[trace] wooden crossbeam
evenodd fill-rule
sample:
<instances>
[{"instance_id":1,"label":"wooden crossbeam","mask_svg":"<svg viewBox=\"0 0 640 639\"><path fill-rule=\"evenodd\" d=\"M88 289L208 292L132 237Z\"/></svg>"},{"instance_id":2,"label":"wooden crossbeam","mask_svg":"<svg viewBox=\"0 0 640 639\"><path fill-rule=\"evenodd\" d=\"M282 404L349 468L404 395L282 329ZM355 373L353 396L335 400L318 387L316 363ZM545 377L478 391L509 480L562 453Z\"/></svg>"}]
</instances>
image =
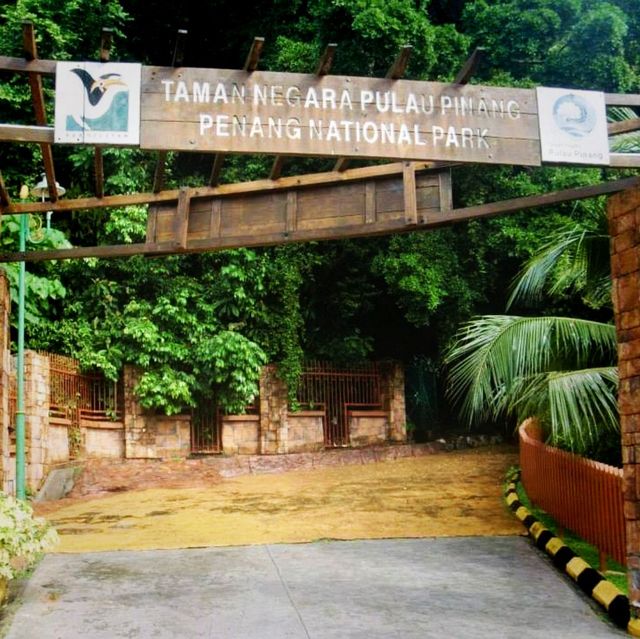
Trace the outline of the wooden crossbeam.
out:
<instances>
[{"instance_id":1,"label":"wooden crossbeam","mask_svg":"<svg viewBox=\"0 0 640 639\"><path fill-rule=\"evenodd\" d=\"M28 75L36 121L37 126L47 126L47 118L44 103L44 96L41 76L37 73L30 73ZM51 202L56 202L58 198L56 186L55 172L51 145L48 143L41 143L40 146L44 164L45 174L48 182L49 196ZM25 60L30 61L37 59L37 48L33 23L29 21L23 21L23 45L25 56Z\"/></svg>"},{"instance_id":2,"label":"wooden crossbeam","mask_svg":"<svg viewBox=\"0 0 640 639\"><path fill-rule=\"evenodd\" d=\"M17 125L7 124L0 124L0 142L9 142L44 143L53 144L54 140L54 127L44 126Z\"/></svg>"},{"instance_id":3,"label":"wooden crossbeam","mask_svg":"<svg viewBox=\"0 0 640 639\"><path fill-rule=\"evenodd\" d=\"M491 217L530 208L539 208L564 202L595 197L638 187L640 183L640 177L632 177L594 185L580 187L538 195L450 210L449 212L439 212L425 218L421 225L407 225L403 219L385 223L378 222L377 232L371 233L371 223L365 221L345 229L344 235L350 237L368 236L419 229L435 228L470 220ZM84 247L0 254L0 262L10 262L23 261L32 262L59 259L98 257L110 258L137 255L161 255L181 253L193 253L232 248L273 245L317 239L322 231L317 229L293 230L285 235L281 233L264 234L259 237L253 236L216 238L212 240L198 241L185 248L177 247L174 242L160 244L154 243L144 243L124 245ZM174 200L178 199L180 193L176 192Z\"/></svg>"},{"instance_id":4,"label":"wooden crossbeam","mask_svg":"<svg viewBox=\"0 0 640 639\"><path fill-rule=\"evenodd\" d=\"M10 206L11 202L9 194L5 186L3 177L0 171L0 204L4 207Z\"/></svg>"},{"instance_id":5,"label":"wooden crossbeam","mask_svg":"<svg viewBox=\"0 0 640 639\"><path fill-rule=\"evenodd\" d=\"M413 49L412 45L403 45L401 48L396 58L386 74L386 78L395 80L403 77L406 71L411 54Z\"/></svg>"},{"instance_id":6,"label":"wooden crossbeam","mask_svg":"<svg viewBox=\"0 0 640 639\"><path fill-rule=\"evenodd\" d=\"M112 47L113 39L113 29L104 27L101 31L101 38L99 58L100 62L108 62L110 58L110 51Z\"/></svg>"},{"instance_id":7,"label":"wooden crossbeam","mask_svg":"<svg viewBox=\"0 0 640 639\"><path fill-rule=\"evenodd\" d=\"M256 36L253 40L252 44L244 64L243 71L252 72L256 70L258 65L261 53L264 46L265 38ZM214 157L212 168L209 179L209 185L214 186L218 184L225 157L225 153L217 153Z\"/></svg>"},{"instance_id":8,"label":"wooden crossbeam","mask_svg":"<svg viewBox=\"0 0 640 639\"><path fill-rule=\"evenodd\" d=\"M317 65L315 73L317 76L321 76L328 75L332 66L337 48L337 43L328 43Z\"/></svg>"},{"instance_id":9,"label":"wooden crossbeam","mask_svg":"<svg viewBox=\"0 0 640 639\"><path fill-rule=\"evenodd\" d=\"M156 158L156 164L154 172L152 191L156 193L160 192L164 187L167 151L158 151ZM184 59L184 53L188 31L184 29L179 29L176 35L176 39L172 59L172 66L177 67L182 66Z\"/></svg>"},{"instance_id":10,"label":"wooden crossbeam","mask_svg":"<svg viewBox=\"0 0 640 639\"><path fill-rule=\"evenodd\" d=\"M267 192L276 192L293 188L331 184L338 184L378 177L399 175L403 172L403 164L399 162L352 169L341 173L327 172L284 177L277 181L265 179L248 182L220 185L215 187L199 187L190 190L191 199L212 196L227 196ZM178 200L179 190L168 190L157 193L142 193L107 196L103 199L93 198L63 199L54 204L36 202L12 204L1 212L9 214L45 212L49 210L56 211L85 210L162 202ZM429 162L415 162L416 171L425 171L434 167L435 163Z\"/></svg>"},{"instance_id":11,"label":"wooden crossbeam","mask_svg":"<svg viewBox=\"0 0 640 639\"><path fill-rule=\"evenodd\" d=\"M634 118L630 119L617 122L613 122L609 123L607 127L609 135L613 135L640 130L640 118Z\"/></svg>"},{"instance_id":12,"label":"wooden crossbeam","mask_svg":"<svg viewBox=\"0 0 640 639\"><path fill-rule=\"evenodd\" d=\"M184 56L186 41L188 35L188 31L184 29L178 29L176 36L176 41L172 58L171 66L176 67L182 66L184 61Z\"/></svg>"},{"instance_id":13,"label":"wooden crossbeam","mask_svg":"<svg viewBox=\"0 0 640 639\"><path fill-rule=\"evenodd\" d=\"M329 74L335 55L337 47L337 43L329 43L326 47L317 65L315 73L316 75L321 77ZM284 161L284 156L275 156L270 172L269 178L274 180L280 177Z\"/></svg>"},{"instance_id":14,"label":"wooden crossbeam","mask_svg":"<svg viewBox=\"0 0 640 639\"><path fill-rule=\"evenodd\" d=\"M485 48L481 47L476 47L456 76L453 82L457 84L466 84L470 79L483 59L486 52Z\"/></svg>"},{"instance_id":15,"label":"wooden crossbeam","mask_svg":"<svg viewBox=\"0 0 640 639\"><path fill-rule=\"evenodd\" d=\"M248 72L256 71L262 51L264 46L265 38L263 37L254 37L252 44L242 69Z\"/></svg>"}]
</instances>

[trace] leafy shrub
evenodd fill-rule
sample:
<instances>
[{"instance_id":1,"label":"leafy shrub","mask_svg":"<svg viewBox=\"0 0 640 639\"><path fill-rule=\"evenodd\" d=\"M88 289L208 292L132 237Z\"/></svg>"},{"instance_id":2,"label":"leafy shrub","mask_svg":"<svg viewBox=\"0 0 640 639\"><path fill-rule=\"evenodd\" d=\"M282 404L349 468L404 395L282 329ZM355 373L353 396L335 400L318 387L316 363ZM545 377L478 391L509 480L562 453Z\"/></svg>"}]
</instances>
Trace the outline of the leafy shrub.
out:
<instances>
[{"instance_id":1,"label":"leafy shrub","mask_svg":"<svg viewBox=\"0 0 640 639\"><path fill-rule=\"evenodd\" d=\"M10 496L0 493L0 578L12 579L36 561L37 555L58 542L58 537L56 532L44 519L33 516L32 508L28 503L17 500Z\"/></svg>"}]
</instances>

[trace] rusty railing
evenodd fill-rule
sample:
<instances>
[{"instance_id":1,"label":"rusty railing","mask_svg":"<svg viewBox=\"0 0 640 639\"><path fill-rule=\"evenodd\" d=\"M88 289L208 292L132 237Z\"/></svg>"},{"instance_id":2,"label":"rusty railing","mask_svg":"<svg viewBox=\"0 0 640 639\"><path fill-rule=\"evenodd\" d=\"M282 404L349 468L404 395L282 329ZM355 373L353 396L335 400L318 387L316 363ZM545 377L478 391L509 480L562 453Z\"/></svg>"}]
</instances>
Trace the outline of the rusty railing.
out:
<instances>
[{"instance_id":1,"label":"rusty railing","mask_svg":"<svg viewBox=\"0 0 640 639\"><path fill-rule=\"evenodd\" d=\"M625 530L623 507L623 477L621 469L588 459L544 444L541 440L539 427L534 419L528 419L519 428L520 448L520 463L524 488L532 503L544 510L562 527L572 531L597 548L600 553L600 562L603 566L607 555L624 566L626 562Z\"/></svg>"},{"instance_id":2,"label":"rusty railing","mask_svg":"<svg viewBox=\"0 0 640 639\"><path fill-rule=\"evenodd\" d=\"M328 362L316 361L307 361L304 366L297 391L297 401L303 409L324 411L324 434L325 446L330 447L346 446L350 444L348 412L357 409L366 410L374 410L382 408L381 385L381 376L377 362L365 362L344 367L340 367Z\"/></svg>"}]
</instances>

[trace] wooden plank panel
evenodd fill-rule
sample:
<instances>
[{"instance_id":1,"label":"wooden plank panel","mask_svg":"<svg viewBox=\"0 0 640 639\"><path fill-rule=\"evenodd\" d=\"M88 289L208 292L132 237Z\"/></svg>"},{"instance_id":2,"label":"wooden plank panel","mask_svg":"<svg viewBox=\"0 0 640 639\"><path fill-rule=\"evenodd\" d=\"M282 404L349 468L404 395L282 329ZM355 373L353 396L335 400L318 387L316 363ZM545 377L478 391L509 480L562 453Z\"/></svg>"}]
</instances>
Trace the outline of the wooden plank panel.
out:
<instances>
[{"instance_id":1,"label":"wooden plank panel","mask_svg":"<svg viewBox=\"0 0 640 639\"><path fill-rule=\"evenodd\" d=\"M297 226L298 210L298 191L290 191L287 193L286 210L286 215L285 232L289 233L296 230Z\"/></svg>"},{"instance_id":2,"label":"wooden plank panel","mask_svg":"<svg viewBox=\"0 0 640 639\"><path fill-rule=\"evenodd\" d=\"M221 202L221 227L220 232L222 237L236 236L249 233L259 233L284 232L285 226L286 206L287 194L282 192L277 194L267 194L235 199L227 199Z\"/></svg>"},{"instance_id":3,"label":"wooden plank panel","mask_svg":"<svg viewBox=\"0 0 640 639\"><path fill-rule=\"evenodd\" d=\"M361 223L343 228L337 233L332 229L298 229L285 238L283 233L254 233L245 235L222 238L217 237L189 242L186 249L181 249L171 244L162 244L156 243L75 248L0 254L0 262L8 262L25 261L32 262L56 259L65 259L87 257L120 257L140 254L151 255L159 255L177 253L190 253L239 247L266 246L292 242L367 236L414 230L414 225L407 225L403 220L379 221L374 224ZM427 223L417 228L436 227L468 220L499 215L531 207L541 207L555 204L559 202L588 198L638 187L640 178L633 177L600 184L554 192L536 196L529 196L506 201L453 210L444 214L435 213L427 215Z\"/></svg>"},{"instance_id":4,"label":"wooden plank panel","mask_svg":"<svg viewBox=\"0 0 640 639\"><path fill-rule=\"evenodd\" d=\"M55 75L57 61L53 60L42 59L26 60L22 58L17 58L5 56L0 56L0 70L24 73L36 73L46 75Z\"/></svg>"},{"instance_id":5,"label":"wooden plank panel","mask_svg":"<svg viewBox=\"0 0 640 639\"><path fill-rule=\"evenodd\" d=\"M323 189L310 189L300 192L298 203L298 213L299 221L305 220L338 217L344 215L362 216L365 202L365 188L363 183L354 183L356 184L338 185Z\"/></svg>"}]
</instances>

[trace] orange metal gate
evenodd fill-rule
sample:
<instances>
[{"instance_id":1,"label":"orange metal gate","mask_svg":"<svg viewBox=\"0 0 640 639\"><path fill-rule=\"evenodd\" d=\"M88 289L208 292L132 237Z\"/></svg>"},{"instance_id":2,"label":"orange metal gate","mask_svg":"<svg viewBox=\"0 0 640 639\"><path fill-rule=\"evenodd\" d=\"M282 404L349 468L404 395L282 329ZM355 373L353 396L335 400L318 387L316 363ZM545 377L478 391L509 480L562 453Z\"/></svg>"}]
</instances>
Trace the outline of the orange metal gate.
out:
<instances>
[{"instance_id":1,"label":"orange metal gate","mask_svg":"<svg viewBox=\"0 0 640 639\"><path fill-rule=\"evenodd\" d=\"M349 428L349 410L373 410L382 408L380 373L376 362L365 362L341 367L329 362L312 361L305 364L297 391L297 401L303 409L324 411L324 439L326 447L341 447L350 445Z\"/></svg>"}]
</instances>

